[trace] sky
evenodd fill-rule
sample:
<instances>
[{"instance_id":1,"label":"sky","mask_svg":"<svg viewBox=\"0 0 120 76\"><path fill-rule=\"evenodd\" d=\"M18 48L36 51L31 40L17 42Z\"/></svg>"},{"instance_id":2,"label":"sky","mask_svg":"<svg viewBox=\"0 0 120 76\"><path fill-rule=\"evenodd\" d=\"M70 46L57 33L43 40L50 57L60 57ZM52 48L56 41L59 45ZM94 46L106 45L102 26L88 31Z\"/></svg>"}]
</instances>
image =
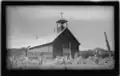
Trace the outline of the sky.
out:
<instances>
[{"instance_id":1,"label":"sky","mask_svg":"<svg viewBox=\"0 0 120 76\"><path fill-rule=\"evenodd\" d=\"M47 36L51 34L56 33L56 30L54 33L54 28L56 29L56 21L60 19L60 13L62 12L64 13L63 16L68 22L68 27L69 29L78 40L81 44L80 46L80 50L89 49L93 49L97 47L107 49L104 34L105 31L107 34L111 49L114 50L114 32L113 13L113 7L101 6L10 6L8 7L7 8L7 47L10 48L17 48L23 46L27 46L37 41L38 43L38 40L36 40L36 36L40 37L39 38L39 43L41 43L45 41L44 36Z\"/></svg>"}]
</instances>

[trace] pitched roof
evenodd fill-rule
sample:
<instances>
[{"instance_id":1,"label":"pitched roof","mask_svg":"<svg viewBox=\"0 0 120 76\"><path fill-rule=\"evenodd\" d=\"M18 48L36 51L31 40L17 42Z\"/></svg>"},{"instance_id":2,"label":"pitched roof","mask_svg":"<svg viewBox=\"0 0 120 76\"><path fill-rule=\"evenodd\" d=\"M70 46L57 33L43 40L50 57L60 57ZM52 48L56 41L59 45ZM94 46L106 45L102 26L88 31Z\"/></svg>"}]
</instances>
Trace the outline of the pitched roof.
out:
<instances>
[{"instance_id":1,"label":"pitched roof","mask_svg":"<svg viewBox=\"0 0 120 76\"><path fill-rule=\"evenodd\" d=\"M31 49L32 48L38 46L44 45L52 42L62 33L65 29L59 33L50 34L50 35L42 37L43 41L41 42L39 42L39 39L35 41L29 45Z\"/></svg>"},{"instance_id":2,"label":"pitched roof","mask_svg":"<svg viewBox=\"0 0 120 76\"><path fill-rule=\"evenodd\" d=\"M29 50L30 49L42 46L47 45L49 45L49 43L52 43L60 34L66 30L65 28L64 30L58 33L54 33L47 36L42 37L39 39L35 40L31 40L29 41L28 39L27 43L23 44L25 45L21 45L17 47L16 48L20 47L19 48L25 47L26 49L29 45L30 46ZM77 40L76 36L75 37ZM79 42L78 39L77 41Z\"/></svg>"}]
</instances>

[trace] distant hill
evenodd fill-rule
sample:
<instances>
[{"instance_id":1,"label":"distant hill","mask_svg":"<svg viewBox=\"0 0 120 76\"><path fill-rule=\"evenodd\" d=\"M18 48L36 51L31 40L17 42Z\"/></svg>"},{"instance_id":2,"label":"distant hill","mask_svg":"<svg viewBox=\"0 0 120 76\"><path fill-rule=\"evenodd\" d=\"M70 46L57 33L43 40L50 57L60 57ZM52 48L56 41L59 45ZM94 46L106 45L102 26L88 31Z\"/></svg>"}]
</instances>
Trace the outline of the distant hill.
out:
<instances>
[{"instance_id":1,"label":"distant hill","mask_svg":"<svg viewBox=\"0 0 120 76\"><path fill-rule=\"evenodd\" d=\"M85 58L89 58L87 57L96 55L99 57L104 57L102 58L109 56L109 51L102 48L96 48L94 49L90 49L82 51L79 51L78 57L79 56L83 56ZM21 48L16 48L8 49L8 56L18 56L18 57L22 55L26 55L26 49L28 48L23 48L25 47ZM114 52L112 50L111 54L112 52L112 56L114 56ZM97 50L97 54L96 52Z\"/></svg>"},{"instance_id":2,"label":"distant hill","mask_svg":"<svg viewBox=\"0 0 120 76\"><path fill-rule=\"evenodd\" d=\"M96 48L94 49L90 49L82 51L79 52L79 56L84 56L82 57L88 58L90 56L94 56L95 55L99 57L104 57L102 58L110 56L109 55L109 51L102 48ZM114 56L114 52L112 50L111 52L112 56Z\"/></svg>"},{"instance_id":3,"label":"distant hill","mask_svg":"<svg viewBox=\"0 0 120 76\"><path fill-rule=\"evenodd\" d=\"M99 48L95 48L94 50L99 52L100 53L109 53L109 51L105 49ZM115 52L111 50L112 55L113 53Z\"/></svg>"}]
</instances>

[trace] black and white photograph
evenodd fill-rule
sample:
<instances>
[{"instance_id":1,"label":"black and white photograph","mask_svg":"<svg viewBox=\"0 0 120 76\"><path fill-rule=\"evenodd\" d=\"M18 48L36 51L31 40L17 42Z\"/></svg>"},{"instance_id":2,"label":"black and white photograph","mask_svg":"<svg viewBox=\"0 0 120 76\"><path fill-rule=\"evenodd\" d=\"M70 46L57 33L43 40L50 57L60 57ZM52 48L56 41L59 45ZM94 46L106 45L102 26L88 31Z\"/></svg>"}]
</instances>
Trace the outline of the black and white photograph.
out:
<instances>
[{"instance_id":1,"label":"black and white photograph","mask_svg":"<svg viewBox=\"0 0 120 76\"><path fill-rule=\"evenodd\" d=\"M111 6L79 6L72 5L72 6L57 5L51 6L53 5L41 5L37 6L8 6L6 10L6 20L7 26L6 24L7 32L7 41L6 45L7 49L7 66L6 64L7 69L59 69L109 69L113 69L115 65L114 54L115 50L114 43L114 8Z\"/></svg>"}]
</instances>

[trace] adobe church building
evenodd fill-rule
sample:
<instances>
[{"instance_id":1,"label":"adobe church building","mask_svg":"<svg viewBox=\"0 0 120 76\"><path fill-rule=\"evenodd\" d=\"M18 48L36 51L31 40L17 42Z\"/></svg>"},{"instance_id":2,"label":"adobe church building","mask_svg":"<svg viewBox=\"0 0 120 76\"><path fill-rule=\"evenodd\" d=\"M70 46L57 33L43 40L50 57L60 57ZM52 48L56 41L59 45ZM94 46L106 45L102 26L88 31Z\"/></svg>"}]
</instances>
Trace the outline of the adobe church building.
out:
<instances>
[{"instance_id":1,"label":"adobe church building","mask_svg":"<svg viewBox=\"0 0 120 76\"><path fill-rule=\"evenodd\" d=\"M56 20L57 28L57 33L53 34L51 40L49 36L47 39L49 39L45 41L47 42L41 45L38 44L37 46L33 46L28 49L27 56L30 57L38 57L42 55L45 56L49 56L53 58L55 58L57 56L70 56L74 57L75 53L79 52L79 47L80 43L79 42L71 32L68 28L67 26L69 25L67 23L68 21L62 17L62 16L61 14L61 19L57 21Z\"/></svg>"}]
</instances>

